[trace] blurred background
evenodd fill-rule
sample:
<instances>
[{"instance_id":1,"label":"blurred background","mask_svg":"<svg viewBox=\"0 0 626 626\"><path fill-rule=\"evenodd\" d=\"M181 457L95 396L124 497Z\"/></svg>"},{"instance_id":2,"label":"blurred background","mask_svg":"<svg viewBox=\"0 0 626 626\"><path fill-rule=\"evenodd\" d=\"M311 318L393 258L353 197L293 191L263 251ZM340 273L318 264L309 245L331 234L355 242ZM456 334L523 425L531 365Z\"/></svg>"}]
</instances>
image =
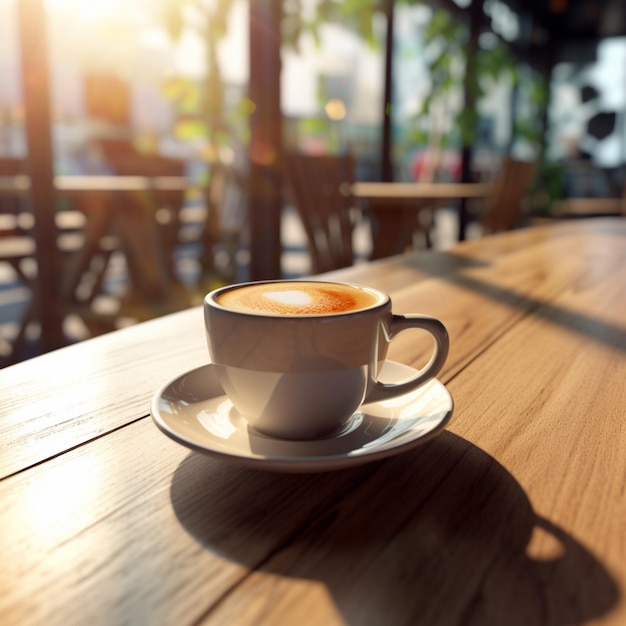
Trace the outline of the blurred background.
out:
<instances>
[{"instance_id":1,"label":"blurred background","mask_svg":"<svg viewBox=\"0 0 626 626\"><path fill-rule=\"evenodd\" d=\"M131 324L200 303L206 291L228 282L301 276L313 272L311 231L285 169L292 155L349 155L351 168L344 181L490 182L499 178L505 158L532 164L532 175L516 203L515 228L548 220L623 213L626 167L626 7L623 0L389 0L344 2L325 0L111 0L101 3L78 0L0 0L0 366ZM443 250L460 240L484 235L481 201L452 200L431 205L409 245ZM348 192L352 263L370 259L378 230L366 198L355 198ZM327 184L310 170L309 194Z\"/></svg>"}]
</instances>

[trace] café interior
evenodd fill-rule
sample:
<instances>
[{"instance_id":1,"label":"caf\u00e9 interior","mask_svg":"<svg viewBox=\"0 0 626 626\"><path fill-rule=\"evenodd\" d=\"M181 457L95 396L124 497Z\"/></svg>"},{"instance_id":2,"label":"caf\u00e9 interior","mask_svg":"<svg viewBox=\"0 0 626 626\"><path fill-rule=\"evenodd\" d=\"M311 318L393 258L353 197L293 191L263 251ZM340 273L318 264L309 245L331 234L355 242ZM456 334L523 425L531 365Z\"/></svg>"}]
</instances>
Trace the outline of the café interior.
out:
<instances>
[{"instance_id":1,"label":"caf\u00e9 interior","mask_svg":"<svg viewBox=\"0 0 626 626\"><path fill-rule=\"evenodd\" d=\"M71 0L2 0L0 63L4 79L0 85L0 368L78 341L199 304L207 291L228 283L310 275L418 248L424 255L463 240L546 221L626 214L626 7L622 0L430 0L347 3L235 0L225 3L110 1L103 7Z\"/></svg>"}]
</instances>

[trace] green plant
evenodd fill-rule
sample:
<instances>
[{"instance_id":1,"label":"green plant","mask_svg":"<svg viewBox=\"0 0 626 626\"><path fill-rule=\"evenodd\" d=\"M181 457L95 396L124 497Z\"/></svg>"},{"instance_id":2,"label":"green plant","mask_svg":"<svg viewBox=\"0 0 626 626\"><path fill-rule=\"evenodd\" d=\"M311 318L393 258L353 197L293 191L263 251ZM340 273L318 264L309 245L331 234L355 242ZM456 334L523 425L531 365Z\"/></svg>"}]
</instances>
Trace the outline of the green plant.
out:
<instances>
[{"instance_id":1,"label":"green plant","mask_svg":"<svg viewBox=\"0 0 626 626\"><path fill-rule=\"evenodd\" d=\"M548 88L545 78L537 72L530 70L520 74L519 83L519 91L524 93L525 104L523 112L517 116L514 122L514 137L526 142L533 147L538 155L543 155L544 151L546 138L544 124L545 112L548 105Z\"/></svg>"},{"instance_id":2,"label":"green plant","mask_svg":"<svg viewBox=\"0 0 626 626\"><path fill-rule=\"evenodd\" d=\"M182 76L171 76L163 83L162 90L164 94L177 107L178 117L174 133L180 138L187 139L204 138L207 142L204 148L204 155L207 160L214 161L217 157L219 146L232 137L234 127L240 126L237 116L246 110L244 101L236 108L225 109L225 86L218 60L217 51L218 42L226 35L228 20L234 4L232 0L217 0L213 2L205 2L201 0L163 0L165 4L166 25L172 38L177 40L185 27L193 27L205 44L206 64L207 69L205 78L201 83Z\"/></svg>"},{"instance_id":3,"label":"green plant","mask_svg":"<svg viewBox=\"0 0 626 626\"><path fill-rule=\"evenodd\" d=\"M221 145L231 145L234 136L244 145L249 139L248 120L254 109L254 105L244 94L240 94L225 107L226 89L217 55L217 45L227 32L228 22L235 0L163 0L165 4L166 24L173 39L179 38L185 25L192 26L205 43L207 72L204 80L197 81L181 76L171 76L164 82L162 92L176 107L178 115L175 132L178 137L184 139L205 139L204 156L210 161L216 160ZM378 43L373 30L373 15L384 11L384 0L373 2L365 0L322 0L317 3L313 12L307 12L303 0L282 0L281 34L282 44L289 49L298 50L303 35L311 35L316 42L320 42L319 33L321 25L332 22L340 23L356 31L362 38L373 46Z\"/></svg>"},{"instance_id":4,"label":"green plant","mask_svg":"<svg viewBox=\"0 0 626 626\"><path fill-rule=\"evenodd\" d=\"M478 113L476 105L489 87L489 83L497 81L506 75L514 86L519 78L518 69L514 60L504 44L500 42L489 48L479 48L473 58L468 25L456 18L448 10L438 9L434 13L423 34L427 51L426 63L431 77L431 89L422 102L422 106L415 119L416 127L411 139L419 143L428 143L430 136L428 117L431 111L436 108L443 109L447 115L455 119L454 136L442 139L446 142L469 146L474 142L478 119ZM456 96L464 86L469 104Z\"/></svg>"}]
</instances>

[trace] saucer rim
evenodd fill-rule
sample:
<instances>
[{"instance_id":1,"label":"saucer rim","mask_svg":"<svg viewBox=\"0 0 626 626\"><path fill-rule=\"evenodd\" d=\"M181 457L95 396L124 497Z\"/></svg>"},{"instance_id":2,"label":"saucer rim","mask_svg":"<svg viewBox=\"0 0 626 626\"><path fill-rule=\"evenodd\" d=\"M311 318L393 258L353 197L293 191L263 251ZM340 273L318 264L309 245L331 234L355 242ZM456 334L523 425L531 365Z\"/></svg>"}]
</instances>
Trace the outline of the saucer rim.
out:
<instances>
[{"instance_id":1,"label":"saucer rim","mask_svg":"<svg viewBox=\"0 0 626 626\"><path fill-rule=\"evenodd\" d=\"M158 405L166 390L174 385L181 379L200 370L214 368L213 364L208 363L190 369L174 377L164 384L153 395L150 405L150 413L153 422L161 432L174 441L193 451L227 462L250 468L285 473L306 473L334 471L380 460L405 452L424 444L436 437L444 430L451 419L455 409L453 397L445 385L437 378L430 379L429 383L435 382L439 387L439 391L448 395L449 407L444 416L426 432L394 446L394 440L386 442L380 447L371 449L358 454L350 455L346 453L300 457L296 456L243 454L234 447L232 452L226 452L199 442L182 434L166 423L160 412ZM280 441L280 439L266 435L255 430L254 436ZM388 360L389 365L396 365L404 368L415 369L406 364ZM354 448L355 451L363 448Z\"/></svg>"}]
</instances>

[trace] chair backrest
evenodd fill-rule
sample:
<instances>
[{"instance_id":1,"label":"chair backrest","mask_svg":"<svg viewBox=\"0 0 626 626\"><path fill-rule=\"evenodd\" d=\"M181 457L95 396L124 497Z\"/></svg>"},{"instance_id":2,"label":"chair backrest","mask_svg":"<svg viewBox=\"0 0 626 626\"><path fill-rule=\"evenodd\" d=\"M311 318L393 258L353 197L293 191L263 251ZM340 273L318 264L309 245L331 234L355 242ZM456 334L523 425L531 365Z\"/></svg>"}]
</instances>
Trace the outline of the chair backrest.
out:
<instances>
[{"instance_id":1,"label":"chair backrest","mask_svg":"<svg viewBox=\"0 0 626 626\"><path fill-rule=\"evenodd\" d=\"M485 208L482 220L482 225L485 232L496 232L514 229L518 225L521 209L521 202L528 192L535 175L535 163L517 160L507 156L503 159L501 169L493 184L493 188L485 203Z\"/></svg>"},{"instance_id":2,"label":"chair backrest","mask_svg":"<svg viewBox=\"0 0 626 626\"><path fill-rule=\"evenodd\" d=\"M139 153L134 156L128 156L115 164L117 175L157 177L185 177L185 162L179 159L156 155L147 155ZM174 223L178 218L179 211L184 203L186 191L182 186L174 188L160 188L151 190L151 194L158 206L157 219L161 224ZM167 213L168 217L164 217Z\"/></svg>"},{"instance_id":3,"label":"chair backrest","mask_svg":"<svg viewBox=\"0 0 626 626\"><path fill-rule=\"evenodd\" d=\"M96 142L100 151L111 168L114 174L129 176L184 176L185 161L156 154L148 154L138 151L130 141L121 139L100 139Z\"/></svg>"},{"instance_id":4,"label":"chair backrest","mask_svg":"<svg viewBox=\"0 0 626 626\"><path fill-rule=\"evenodd\" d=\"M22 158L14 158L2 157L0 160L0 176L14 176L27 174L28 170L26 160Z\"/></svg>"},{"instance_id":5,"label":"chair backrest","mask_svg":"<svg viewBox=\"0 0 626 626\"><path fill-rule=\"evenodd\" d=\"M307 237L313 274L349 266L353 264L353 225L350 212L354 205L351 193L351 186L354 176L354 161L350 155L318 155L288 154L285 160L285 175L293 200L303 224Z\"/></svg>"},{"instance_id":6,"label":"chair backrest","mask_svg":"<svg viewBox=\"0 0 626 626\"><path fill-rule=\"evenodd\" d=\"M31 235L34 223L29 194L17 192L0 193L0 236L14 236ZM28 175L28 164L25 158L0 158L0 177L12 179L14 184L18 185L17 178Z\"/></svg>"},{"instance_id":7,"label":"chair backrest","mask_svg":"<svg viewBox=\"0 0 626 626\"><path fill-rule=\"evenodd\" d=\"M175 276L175 252L178 246L181 226L181 211L184 204L186 191L184 185L170 188L161 187L125 194L118 202L123 202L127 208L133 207L136 214L143 214L144 224L147 230L143 234L135 233L123 224L123 238L127 249L136 249L142 246L146 249L146 258L149 253L154 260L153 265L157 266L160 262L160 253L162 252L171 276ZM138 151L130 141L125 139L108 138L96 140L97 146L110 167L115 176L168 177L185 177L185 161L156 154L146 154ZM154 251L151 233L159 236L157 241L161 248L158 254ZM129 243L142 237L146 240L141 244Z\"/></svg>"}]
</instances>

